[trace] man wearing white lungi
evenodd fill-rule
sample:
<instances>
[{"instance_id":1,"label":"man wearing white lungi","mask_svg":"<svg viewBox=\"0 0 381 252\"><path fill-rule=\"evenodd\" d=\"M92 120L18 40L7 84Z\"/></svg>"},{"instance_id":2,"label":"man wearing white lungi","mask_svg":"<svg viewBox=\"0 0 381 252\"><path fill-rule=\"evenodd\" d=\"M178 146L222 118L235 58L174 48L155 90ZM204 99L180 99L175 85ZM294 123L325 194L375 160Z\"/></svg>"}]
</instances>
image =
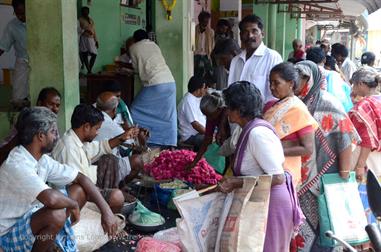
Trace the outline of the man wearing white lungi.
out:
<instances>
[{"instance_id":1,"label":"man wearing white lungi","mask_svg":"<svg viewBox=\"0 0 381 252\"><path fill-rule=\"evenodd\" d=\"M14 69L12 85L13 85L12 94L12 102L14 106L19 108L28 105L29 90L28 83L28 74L29 72L28 57L26 45L26 27L25 20L26 22L25 11L25 0L13 0L12 3L16 17L8 23L2 37L0 41L0 56L5 52L9 51L13 45L16 56L16 61Z\"/></svg>"}]
</instances>

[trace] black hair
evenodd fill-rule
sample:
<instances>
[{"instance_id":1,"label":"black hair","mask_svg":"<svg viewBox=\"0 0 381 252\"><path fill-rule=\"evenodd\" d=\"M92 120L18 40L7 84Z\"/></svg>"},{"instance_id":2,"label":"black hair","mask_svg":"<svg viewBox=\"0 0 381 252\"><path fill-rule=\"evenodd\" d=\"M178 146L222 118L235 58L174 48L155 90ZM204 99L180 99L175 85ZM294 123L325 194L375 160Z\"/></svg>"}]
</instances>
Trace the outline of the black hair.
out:
<instances>
[{"instance_id":1,"label":"black hair","mask_svg":"<svg viewBox=\"0 0 381 252\"><path fill-rule=\"evenodd\" d=\"M226 26L230 28L231 28L231 25L229 21L225 19L219 19L216 26L218 27L219 26Z\"/></svg>"},{"instance_id":2,"label":"black hair","mask_svg":"<svg viewBox=\"0 0 381 252\"><path fill-rule=\"evenodd\" d=\"M38 102L42 102L46 100L49 94L54 94L52 95L59 96L61 99L61 95L57 89L53 87L46 87L42 89L39 94L37 100L37 105L38 103Z\"/></svg>"},{"instance_id":3,"label":"black hair","mask_svg":"<svg viewBox=\"0 0 381 252\"><path fill-rule=\"evenodd\" d=\"M90 11L89 7L85 6L81 8L81 13L82 15L84 11L88 11L89 12Z\"/></svg>"},{"instance_id":4,"label":"black hair","mask_svg":"<svg viewBox=\"0 0 381 252\"><path fill-rule=\"evenodd\" d=\"M373 65L375 61L376 57L376 55L372 52L366 52L362 54L361 59L361 64L364 65Z\"/></svg>"},{"instance_id":5,"label":"black hair","mask_svg":"<svg viewBox=\"0 0 381 252\"><path fill-rule=\"evenodd\" d=\"M71 125L72 129L76 129L80 128L83 124L89 123L91 127L95 126L99 123L104 121L104 117L101 111L94 107L94 106L86 104L80 104L75 107L71 119Z\"/></svg>"},{"instance_id":6,"label":"black hair","mask_svg":"<svg viewBox=\"0 0 381 252\"><path fill-rule=\"evenodd\" d=\"M12 5L13 9L15 9L20 5L24 5L25 7L25 0L12 0Z\"/></svg>"},{"instance_id":7,"label":"black hair","mask_svg":"<svg viewBox=\"0 0 381 252\"><path fill-rule=\"evenodd\" d=\"M306 60L302 58L296 59L293 57L291 58L290 58L286 61L289 63L296 64L300 62L304 61Z\"/></svg>"},{"instance_id":8,"label":"black hair","mask_svg":"<svg viewBox=\"0 0 381 252\"><path fill-rule=\"evenodd\" d=\"M326 55L326 59L325 66L329 67L330 70L336 71L336 62L335 58L329 55Z\"/></svg>"},{"instance_id":9,"label":"black hair","mask_svg":"<svg viewBox=\"0 0 381 252\"><path fill-rule=\"evenodd\" d=\"M260 118L262 117L263 103L261 93L259 89L255 87L255 85L247 81L237 81L229 86L228 88L223 91L223 95L228 109L233 110L238 110L241 117L247 118L249 119Z\"/></svg>"},{"instance_id":10,"label":"black hair","mask_svg":"<svg viewBox=\"0 0 381 252\"><path fill-rule=\"evenodd\" d=\"M262 31L263 31L264 25L262 19L258 16L254 14L253 15L249 15L244 17L239 23L239 28L241 32L245 23L256 23L260 29Z\"/></svg>"},{"instance_id":11,"label":"black hair","mask_svg":"<svg viewBox=\"0 0 381 252\"><path fill-rule=\"evenodd\" d=\"M203 88L203 87L205 83L204 79L198 76L192 76L189 81L188 84L188 92L191 93L192 93L199 89Z\"/></svg>"},{"instance_id":12,"label":"black hair","mask_svg":"<svg viewBox=\"0 0 381 252\"><path fill-rule=\"evenodd\" d=\"M348 53L348 49L345 46L345 45L338 43L334 43L336 44L333 44L331 48L331 52L332 56L336 57L335 56L335 55L344 57L344 58L348 57L349 51Z\"/></svg>"},{"instance_id":13,"label":"black hair","mask_svg":"<svg viewBox=\"0 0 381 252\"><path fill-rule=\"evenodd\" d=\"M103 84L102 92L121 92L121 86L119 82L114 80L107 80L109 81L105 81Z\"/></svg>"},{"instance_id":14,"label":"black hair","mask_svg":"<svg viewBox=\"0 0 381 252\"><path fill-rule=\"evenodd\" d=\"M148 39L148 34L145 30L141 29L138 29L140 30L136 30L133 34L133 37L135 42L138 42L145 39Z\"/></svg>"},{"instance_id":15,"label":"black hair","mask_svg":"<svg viewBox=\"0 0 381 252\"><path fill-rule=\"evenodd\" d=\"M321 44L320 47L323 51L324 50L328 48L329 47L325 44Z\"/></svg>"},{"instance_id":16,"label":"black hair","mask_svg":"<svg viewBox=\"0 0 381 252\"><path fill-rule=\"evenodd\" d=\"M214 48L213 50L213 54L216 55L225 54L223 55L230 54L234 56L240 53L241 50L237 42L233 39L229 38L230 39L224 39L220 40L216 43Z\"/></svg>"},{"instance_id":17,"label":"black hair","mask_svg":"<svg viewBox=\"0 0 381 252\"><path fill-rule=\"evenodd\" d=\"M288 62L283 62L285 63L281 63L273 67L270 72L270 77L271 75L271 74L275 73L279 74L282 79L286 81L293 81L293 89L294 91L298 88L300 83L299 79L299 75L293 64Z\"/></svg>"},{"instance_id":18,"label":"black hair","mask_svg":"<svg viewBox=\"0 0 381 252\"><path fill-rule=\"evenodd\" d=\"M320 47L313 47L307 50L306 59L307 60L313 61L314 63L319 64L323 62L325 58L325 54L322 48Z\"/></svg>"},{"instance_id":19,"label":"black hair","mask_svg":"<svg viewBox=\"0 0 381 252\"><path fill-rule=\"evenodd\" d=\"M199 15L198 16L198 21L200 22L205 19L207 19L205 18L209 19L211 18L211 14L210 13L205 11L201 11Z\"/></svg>"}]
</instances>

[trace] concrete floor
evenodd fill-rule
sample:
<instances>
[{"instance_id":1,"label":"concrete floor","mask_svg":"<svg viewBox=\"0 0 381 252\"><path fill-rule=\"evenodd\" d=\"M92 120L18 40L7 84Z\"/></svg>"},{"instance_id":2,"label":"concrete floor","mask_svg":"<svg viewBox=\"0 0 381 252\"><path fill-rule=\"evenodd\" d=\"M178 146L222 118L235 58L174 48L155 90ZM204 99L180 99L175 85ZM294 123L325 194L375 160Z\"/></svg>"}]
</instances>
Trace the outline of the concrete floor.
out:
<instances>
[{"instance_id":1,"label":"concrete floor","mask_svg":"<svg viewBox=\"0 0 381 252\"><path fill-rule=\"evenodd\" d=\"M129 252L135 251L138 241L142 238L146 236L152 236L156 232L150 233L144 233L134 230L127 222L125 229L124 228L125 233L121 234L118 239L110 241L99 249L98 252L118 252L125 251ZM171 228L176 226L176 219L181 217L177 211L178 210L167 209L166 207L160 206L160 210L158 209L158 205L155 200L152 200L152 189L142 189L140 195L136 195L147 208L155 212L161 214L165 218L166 222L161 228L160 230ZM136 187L131 190L135 192L140 191Z\"/></svg>"}]
</instances>

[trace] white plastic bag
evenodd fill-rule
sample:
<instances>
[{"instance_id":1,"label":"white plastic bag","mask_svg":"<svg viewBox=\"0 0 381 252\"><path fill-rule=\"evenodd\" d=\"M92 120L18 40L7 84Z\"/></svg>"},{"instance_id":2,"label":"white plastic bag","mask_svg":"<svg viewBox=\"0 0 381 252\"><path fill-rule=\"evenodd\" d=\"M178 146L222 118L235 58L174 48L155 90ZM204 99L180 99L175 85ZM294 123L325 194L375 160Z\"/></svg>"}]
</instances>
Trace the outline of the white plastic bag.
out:
<instances>
[{"instance_id":1,"label":"white plastic bag","mask_svg":"<svg viewBox=\"0 0 381 252\"><path fill-rule=\"evenodd\" d=\"M154 234L153 238L159 240L169 242L181 247L181 242L180 237L177 230L177 227L173 227L175 228L171 228L157 232Z\"/></svg>"},{"instance_id":2,"label":"white plastic bag","mask_svg":"<svg viewBox=\"0 0 381 252\"><path fill-rule=\"evenodd\" d=\"M80 221L75 225L73 227L74 232L77 243L77 247L80 252L90 252L95 250L99 248L105 244L110 240L107 234L105 234L101 224L101 216L100 211L95 204L88 202L82 209L80 214ZM125 227L125 218L121 215L117 215L118 219L118 233Z\"/></svg>"},{"instance_id":3,"label":"white plastic bag","mask_svg":"<svg viewBox=\"0 0 381 252\"><path fill-rule=\"evenodd\" d=\"M197 198L179 201L174 200L176 206L182 218L177 220L177 227L183 250L191 252L196 251L203 252L214 251L216 243L218 227L220 222L219 221L223 206L225 202L226 195L222 193L213 193Z\"/></svg>"}]
</instances>

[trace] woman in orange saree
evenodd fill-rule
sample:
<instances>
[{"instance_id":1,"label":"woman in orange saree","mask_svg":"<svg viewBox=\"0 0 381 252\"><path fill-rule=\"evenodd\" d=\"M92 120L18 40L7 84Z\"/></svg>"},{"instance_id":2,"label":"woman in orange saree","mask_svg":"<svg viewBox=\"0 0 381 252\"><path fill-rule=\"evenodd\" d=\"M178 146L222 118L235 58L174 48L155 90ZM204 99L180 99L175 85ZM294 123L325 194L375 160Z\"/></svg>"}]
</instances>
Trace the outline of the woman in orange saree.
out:
<instances>
[{"instance_id":1,"label":"woman in orange saree","mask_svg":"<svg viewBox=\"0 0 381 252\"><path fill-rule=\"evenodd\" d=\"M298 89L298 74L292 64L288 63L282 63L275 66L270 73L270 88L274 97L280 100L268 102L265 107L264 119L271 123L282 142L285 156L284 169L292 174L294 184L296 187L306 178L303 175L301 157L307 155L311 155L314 147L314 132L318 125L306 106L298 97L294 95L294 90Z\"/></svg>"}]
</instances>

